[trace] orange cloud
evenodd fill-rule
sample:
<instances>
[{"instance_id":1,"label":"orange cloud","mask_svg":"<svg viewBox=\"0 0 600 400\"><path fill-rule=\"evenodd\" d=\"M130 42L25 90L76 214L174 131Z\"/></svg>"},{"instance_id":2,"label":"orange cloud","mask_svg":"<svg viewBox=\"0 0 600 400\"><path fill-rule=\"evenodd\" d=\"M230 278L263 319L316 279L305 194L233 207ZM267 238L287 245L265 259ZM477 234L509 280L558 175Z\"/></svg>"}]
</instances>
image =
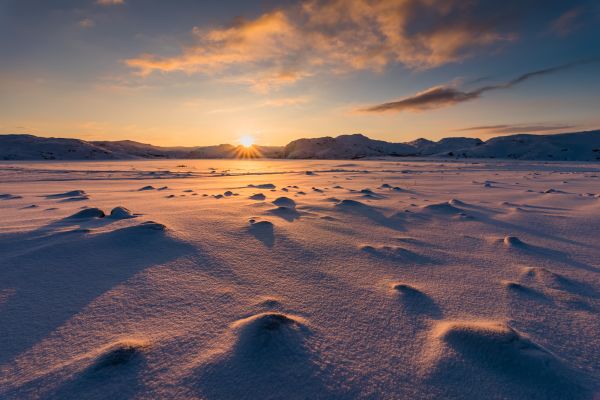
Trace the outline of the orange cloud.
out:
<instances>
[{"instance_id":1,"label":"orange cloud","mask_svg":"<svg viewBox=\"0 0 600 400\"><path fill-rule=\"evenodd\" d=\"M266 91L281 85L289 84L324 71L331 73L343 73L359 70L381 71L394 62L413 68L429 68L464 59L475 49L513 38L496 31L496 25L469 12L473 3L456 0L404 0L400 1L380 0L307 0L300 5L282 10L271 11L251 20L239 19L230 27L208 30L193 28L193 44L183 48L180 54L173 57L164 57L154 54L145 54L125 61L128 66L137 70L138 75L146 76L156 71L165 73L180 71L190 74L196 73L217 74L231 81L249 84L259 91ZM414 21L429 21L419 27Z\"/></svg>"},{"instance_id":2,"label":"orange cloud","mask_svg":"<svg viewBox=\"0 0 600 400\"><path fill-rule=\"evenodd\" d=\"M293 52L299 36L285 14L280 11L266 14L254 20L238 20L233 26L223 29L215 29L206 31L196 27L193 31L197 44L184 48L181 55L174 57L161 57L151 54L146 54L134 59L126 60L126 64L138 70L140 75L145 76L155 71L169 72L178 71L189 73L203 72L208 73L219 71L230 66L255 63L265 60L283 60L288 52ZM279 69L272 71L270 78L275 80L290 81L295 81L294 73L285 70L283 63Z\"/></svg>"}]
</instances>

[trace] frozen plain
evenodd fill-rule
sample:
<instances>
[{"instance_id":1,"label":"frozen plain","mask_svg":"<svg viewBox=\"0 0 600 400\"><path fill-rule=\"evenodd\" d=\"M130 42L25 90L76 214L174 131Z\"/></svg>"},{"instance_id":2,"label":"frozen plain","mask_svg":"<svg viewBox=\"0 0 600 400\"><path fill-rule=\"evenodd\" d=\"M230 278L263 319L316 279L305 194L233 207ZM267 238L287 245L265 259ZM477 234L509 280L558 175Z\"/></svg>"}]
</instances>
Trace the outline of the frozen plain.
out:
<instances>
[{"instance_id":1,"label":"frozen plain","mask_svg":"<svg viewBox=\"0 0 600 400\"><path fill-rule=\"evenodd\" d=\"M590 163L470 160L464 161L390 159L365 161L180 160L92 162L3 162L0 172L0 399L355 399L435 399L595 399L600 391L600 164Z\"/></svg>"}]
</instances>

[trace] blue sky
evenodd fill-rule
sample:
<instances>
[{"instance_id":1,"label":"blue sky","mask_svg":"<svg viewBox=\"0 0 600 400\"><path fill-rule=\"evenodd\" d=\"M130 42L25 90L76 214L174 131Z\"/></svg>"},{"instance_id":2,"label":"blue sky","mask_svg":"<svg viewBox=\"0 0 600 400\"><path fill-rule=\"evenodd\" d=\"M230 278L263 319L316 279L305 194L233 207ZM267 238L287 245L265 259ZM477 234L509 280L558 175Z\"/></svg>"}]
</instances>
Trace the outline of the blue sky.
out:
<instances>
[{"instance_id":1,"label":"blue sky","mask_svg":"<svg viewBox=\"0 0 600 400\"><path fill-rule=\"evenodd\" d=\"M600 128L600 45L600 3L591 1L325 0L289 1L95 0L0 0L0 133L30 133L38 135L112 140L127 139L166 145L198 145L231 142L248 135L265 144L284 144L296 138L360 132L374 138L396 141L461 135L483 137L516 132L547 133ZM517 84L506 85L525 75Z\"/></svg>"}]
</instances>

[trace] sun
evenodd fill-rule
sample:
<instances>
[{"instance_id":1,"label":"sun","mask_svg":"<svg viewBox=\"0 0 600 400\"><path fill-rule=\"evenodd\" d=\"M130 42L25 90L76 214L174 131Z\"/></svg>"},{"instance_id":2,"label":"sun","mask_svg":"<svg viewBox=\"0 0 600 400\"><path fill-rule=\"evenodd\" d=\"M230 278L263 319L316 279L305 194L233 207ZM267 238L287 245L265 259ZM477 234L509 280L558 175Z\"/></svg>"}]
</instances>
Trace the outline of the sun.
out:
<instances>
[{"instance_id":1,"label":"sun","mask_svg":"<svg viewBox=\"0 0 600 400\"><path fill-rule=\"evenodd\" d=\"M254 144L254 138L250 136L245 136L241 137L239 141L240 141L241 145L245 147L245 148L249 148L253 146Z\"/></svg>"}]
</instances>

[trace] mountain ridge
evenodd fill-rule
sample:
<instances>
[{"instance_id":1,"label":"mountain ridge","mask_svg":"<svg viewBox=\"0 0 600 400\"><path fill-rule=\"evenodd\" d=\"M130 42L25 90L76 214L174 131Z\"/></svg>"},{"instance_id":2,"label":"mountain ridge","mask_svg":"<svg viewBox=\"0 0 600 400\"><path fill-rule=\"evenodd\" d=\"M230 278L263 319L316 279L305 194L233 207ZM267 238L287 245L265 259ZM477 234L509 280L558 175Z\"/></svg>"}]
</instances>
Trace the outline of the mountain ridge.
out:
<instances>
[{"instance_id":1,"label":"mountain ridge","mask_svg":"<svg viewBox=\"0 0 600 400\"><path fill-rule=\"evenodd\" d=\"M600 130L547 135L519 134L494 137L484 141L480 139L464 137L449 137L434 141L422 138L407 142L390 142L371 139L362 134L348 134L335 137L303 138L292 141L285 146L264 146L254 145L250 150L243 147L227 144L208 146L184 146L162 147L130 140L108 141L89 141L67 138L42 137L26 134L8 134L0 135L0 160L108 160L131 159L177 159L246 158L325 159L356 159L378 157L434 157L457 158L488 158L534 160L600 161Z\"/></svg>"}]
</instances>

